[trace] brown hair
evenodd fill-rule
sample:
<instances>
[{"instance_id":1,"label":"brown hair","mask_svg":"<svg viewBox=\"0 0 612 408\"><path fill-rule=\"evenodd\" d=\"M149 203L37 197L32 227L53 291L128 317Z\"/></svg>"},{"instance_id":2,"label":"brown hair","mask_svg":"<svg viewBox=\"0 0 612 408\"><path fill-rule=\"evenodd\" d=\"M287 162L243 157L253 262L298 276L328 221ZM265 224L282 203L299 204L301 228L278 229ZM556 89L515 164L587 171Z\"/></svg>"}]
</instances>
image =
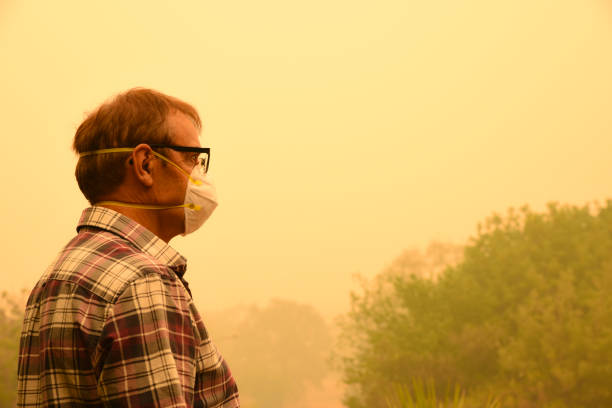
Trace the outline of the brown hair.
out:
<instances>
[{"instance_id":1,"label":"brown hair","mask_svg":"<svg viewBox=\"0 0 612 408\"><path fill-rule=\"evenodd\" d=\"M87 116L76 131L72 149L78 154L84 152L117 147L134 147L141 143L160 144L173 144L167 121L168 115L174 112L180 112L191 118L198 129L201 129L201 120L196 110L191 105L178 99L150 89L134 88L118 95L103 104ZM110 193L123 181L125 174L124 162L129 153L108 153L80 157L76 167L75 174L79 187L89 202L93 204L103 196Z\"/></svg>"}]
</instances>

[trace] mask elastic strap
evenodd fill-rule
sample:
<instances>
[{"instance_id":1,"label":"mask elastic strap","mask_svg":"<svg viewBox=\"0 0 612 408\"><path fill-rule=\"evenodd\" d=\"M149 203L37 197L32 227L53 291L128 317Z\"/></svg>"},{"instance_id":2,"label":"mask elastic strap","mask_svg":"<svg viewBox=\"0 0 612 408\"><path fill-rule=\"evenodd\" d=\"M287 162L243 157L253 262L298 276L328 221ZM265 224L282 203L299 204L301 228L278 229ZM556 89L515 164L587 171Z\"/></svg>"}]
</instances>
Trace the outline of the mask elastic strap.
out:
<instances>
[{"instance_id":1,"label":"mask elastic strap","mask_svg":"<svg viewBox=\"0 0 612 408\"><path fill-rule=\"evenodd\" d=\"M127 152L131 152L135 150L134 148L108 148L106 149L102 149L91 151L84 152L80 153L79 157L83 157L100 154L108 153ZM201 186L202 182L191 177L191 175L178 165L169 159L162 155L152 150L152 153L157 157L163 160L172 165L178 169L187 176L192 183Z\"/></svg>"},{"instance_id":2,"label":"mask elastic strap","mask_svg":"<svg viewBox=\"0 0 612 408\"><path fill-rule=\"evenodd\" d=\"M97 206L102 205L111 205L124 207L144 209L159 210L171 209L176 208L187 208L198 211L201 210L201 206L196 204L190 203L186 204L174 205L165 206L167 205L150 205L144 204L128 203L117 201L102 201L93 204Z\"/></svg>"}]
</instances>

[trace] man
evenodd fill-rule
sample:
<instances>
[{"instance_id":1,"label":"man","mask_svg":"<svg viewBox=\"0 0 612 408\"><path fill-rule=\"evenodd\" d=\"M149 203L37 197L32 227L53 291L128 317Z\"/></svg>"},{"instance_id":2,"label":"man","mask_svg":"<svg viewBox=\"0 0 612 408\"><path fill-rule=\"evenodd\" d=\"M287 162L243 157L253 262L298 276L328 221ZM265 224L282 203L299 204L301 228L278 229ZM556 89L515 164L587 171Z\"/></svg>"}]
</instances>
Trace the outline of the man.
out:
<instances>
[{"instance_id":1,"label":"man","mask_svg":"<svg viewBox=\"0 0 612 408\"><path fill-rule=\"evenodd\" d=\"M167 244L175 235L191 233L202 225L217 205L215 189L206 174L210 155L209 148L202 148L199 141L200 119L195 109L187 103L152 90L134 89L117 96L90 114L76 131L73 147L80 157L75 172L79 187L92 206L84 211L78 224L76 237L67 244L33 289L27 304L20 346L18 377L18 407L112 406L117 407L239 407L238 391L228 366L211 342L185 280L186 260Z\"/></svg>"}]
</instances>

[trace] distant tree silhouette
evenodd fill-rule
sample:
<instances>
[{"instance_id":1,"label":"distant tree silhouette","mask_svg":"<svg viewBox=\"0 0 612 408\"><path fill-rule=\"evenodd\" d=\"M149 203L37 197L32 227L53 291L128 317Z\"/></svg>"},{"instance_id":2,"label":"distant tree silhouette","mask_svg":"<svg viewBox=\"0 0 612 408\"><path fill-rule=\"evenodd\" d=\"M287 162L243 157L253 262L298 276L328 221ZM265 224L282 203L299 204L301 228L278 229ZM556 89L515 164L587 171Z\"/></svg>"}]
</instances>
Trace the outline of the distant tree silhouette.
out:
<instances>
[{"instance_id":1,"label":"distant tree silhouette","mask_svg":"<svg viewBox=\"0 0 612 408\"><path fill-rule=\"evenodd\" d=\"M331 351L332 341L330 329L318 311L311 306L297 303L292 301L275 299L264 307L238 307L231 310L205 316L206 321L215 342L228 362L237 380L240 392L245 406L254 407L279 408L294 405L310 386L318 386L330 371L327 361Z\"/></svg>"}]
</instances>

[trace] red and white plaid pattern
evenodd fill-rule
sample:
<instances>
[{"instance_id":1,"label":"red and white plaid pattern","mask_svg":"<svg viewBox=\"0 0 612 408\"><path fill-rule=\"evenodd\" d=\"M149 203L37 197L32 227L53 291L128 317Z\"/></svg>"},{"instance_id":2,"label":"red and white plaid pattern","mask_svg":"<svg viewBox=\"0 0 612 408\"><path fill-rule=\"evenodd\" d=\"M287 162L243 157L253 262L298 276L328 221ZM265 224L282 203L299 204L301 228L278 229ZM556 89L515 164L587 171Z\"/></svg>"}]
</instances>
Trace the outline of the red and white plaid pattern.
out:
<instances>
[{"instance_id":1,"label":"red and white plaid pattern","mask_svg":"<svg viewBox=\"0 0 612 408\"><path fill-rule=\"evenodd\" d=\"M18 407L25 407L109 407L240 407L237 386L226 363L210 339L183 278L186 268L186 259L148 230L122 214L102 207L91 207L84 211L79 223L77 236L64 248L33 289L27 304L20 346L18 373Z\"/></svg>"}]
</instances>

